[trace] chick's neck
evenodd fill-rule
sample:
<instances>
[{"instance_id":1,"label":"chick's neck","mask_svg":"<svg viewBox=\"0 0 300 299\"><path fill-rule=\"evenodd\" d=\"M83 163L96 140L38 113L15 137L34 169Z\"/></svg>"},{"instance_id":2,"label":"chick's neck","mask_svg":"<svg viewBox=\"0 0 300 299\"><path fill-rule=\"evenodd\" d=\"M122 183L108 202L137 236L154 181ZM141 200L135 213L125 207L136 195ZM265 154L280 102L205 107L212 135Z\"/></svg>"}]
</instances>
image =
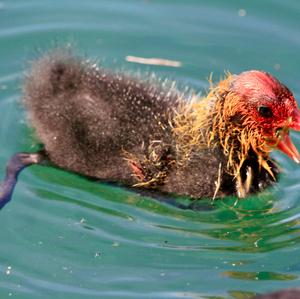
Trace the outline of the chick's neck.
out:
<instances>
[{"instance_id":1,"label":"chick's neck","mask_svg":"<svg viewBox=\"0 0 300 299\"><path fill-rule=\"evenodd\" d=\"M231 90L230 85L233 76L229 75L217 85L211 87L207 96L201 100L195 101L182 108L175 117L175 123L174 130L180 150L184 159L188 158L191 153L200 150L219 147L223 153L228 165L224 165L226 172L236 177L239 177L242 166L249 156L256 156L259 167L264 168L274 179L274 176L268 162L270 150L262 137L262 130L249 116L249 112L242 104L242 100Z\"/></svg>"}]
</instances>

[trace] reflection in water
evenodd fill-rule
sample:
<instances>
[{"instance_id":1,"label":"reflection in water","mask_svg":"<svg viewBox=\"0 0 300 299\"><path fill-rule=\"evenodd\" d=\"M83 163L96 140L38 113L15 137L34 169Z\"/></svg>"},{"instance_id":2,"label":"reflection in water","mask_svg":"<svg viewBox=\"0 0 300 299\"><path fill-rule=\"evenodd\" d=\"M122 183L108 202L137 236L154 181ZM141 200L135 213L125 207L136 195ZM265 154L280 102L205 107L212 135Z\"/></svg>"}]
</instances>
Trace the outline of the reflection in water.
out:
<instances>
[{"instance_id":1,"label":"reflection in water","mask_svg":"<svg viewBox=\"0 0 300 299\"><path fill-rule=\"evenodd\" d=\"M238 291L228 291L228 292L231 296L232 298L237 299L248 299L252 298L257 294L254 292Z\"/></svg>"},{"instance_id":2,"label":"reflection in water","mask_svg":"<svg viewBox=\"0 0 300 299\"><path fill-rule=\"evenodd\" d=\"M223 242L218 246L195 246L194 249L204 248L212 250L247 252L265 252L270 251L299 243L300 239L299 231L300 216L297 206L288 210L276 211L273 207L272 196L268 194L236 203L231 199L212 203L206 201L206 204L214 208L205 212L196 211L190 218L191 212L184 213L188 219L199 222L213 224L207 229L202 226L199 230L194 227L190 228L183 226L158 225L159 227L170 230L183 232L201 236L205 235L211 238L230 242L225 243ZM292 213L295 217L289 217Z\"/></svg>"},{"instance_id":3,"label":"reflection in water","mask_svg":"<svg viewBox=\"0 0 300 299\"><path fill-rule=\"evenodd\" d=\"M300 210L297 206L289 209L277 210L273 207L276 200L273 194L269 192L238 201L234 198L213 201L209 200L193 201L187 198L177 197L156 197L146 197L129 189L115 186L117 185L95 182L91 182L86 179L71 173L47 167L34 166L35 172L42 178L52 184L57 184L77 190L76 192L89 192L95 199L94 203L74 198L60 195L49 190L45 191L41 188L35 188L35 192L41 197L77 205L88 209L134 221L136 216L116 209L114 205L111 209L106 207L109 202L121 203L124 209L124 204L147 211L155 215L160 215L162 220L171 218L173 222L158 221L151 224L156 228L179 233L189 234L199 240L191 245L177 243L173 244L169 242L162 246L175 249L196 250L202 249L245 253L266 252L296 244L300 242ZM107 201L104 207L96 200L100 197ZM207 241L203 244L202 239L207 237L215 242ZM192 203L193 209L189 209ZM221 241L218 245L217 239Z\"/></svg>"},{"instance_id":4,"label":"reflection in water","mask_svg":"<svg viewBox=\"0 0 300 299\"><path fill-rule=\"evenodd\" d=\"M172 298L182 298L201 299L229 299L229 297L227 296L213 295L209 295L194 293L187 292L183 293L178 292L172 294ZM238 291L233 291L229 290L228 293L230 295L230 299L251 299L257 294L256 292Z\"/></svg>"},{"instance_id":5,"label":"reflection in water","mask_svg":"<svg viewBox=\"0 0 300 299\"><path fill-rule=\"evenodd\" d=\"M222 273L224 275L232 278L246 280L283 280L281 281L290 280L295 280L299 277L296 275L284 274L280 273L268 272L261 271L263 272L251 272L231 271L227 271Z\"/></svg>"}]
</instances>

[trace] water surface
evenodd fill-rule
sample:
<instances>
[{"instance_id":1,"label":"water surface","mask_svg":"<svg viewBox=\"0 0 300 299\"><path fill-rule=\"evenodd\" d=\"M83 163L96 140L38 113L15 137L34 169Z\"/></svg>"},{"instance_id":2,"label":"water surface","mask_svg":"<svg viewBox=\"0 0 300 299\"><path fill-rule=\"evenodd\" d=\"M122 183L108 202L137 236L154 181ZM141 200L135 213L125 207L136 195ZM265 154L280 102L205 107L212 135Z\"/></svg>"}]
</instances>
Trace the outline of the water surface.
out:
<instances>
[{"instance_id":1,"label":"water surface","mask_svg":"<svg viewBox=\"0 0 300 299\"><path fill-rule=\"evenodd\" d=\"M300 167L279 153L274 154L285 171L280 182L274 189L241 201L231 198L221 201L200 201L197 211L185 210L137 194L123 188L90 181L58 169L36 166L26 169L21 175L12 201L0 214L0 298L10 298L129 298L249 298L254 294L283 288L299 286L300 264L300 219L299 186ZM207 79L212 71L216 81L228 70L235 74L248 69L261 69L271 72L291 88L296 97L300 98L300 34L300 3L295 0L285 2L276 0L230 1L216 1L110 0L92 1L9 0L0 2L0 144L0 168L3 172L7 160L14 152L34 149L35 143L32 132L26 125L26 117L20 102L22 77L31 60L53 47L71 44L82 54L97 60L104 66L114 69L123 69L144 74L153 72L159 77L175 80L182 86L188 85L198 92L205 92L208 86ZM168 59L182 62L182 67L153 66L130 63L125 60L127 55ZM296 143L300 145L300 136L293 134Z\"/></svg>"}]
</instances>

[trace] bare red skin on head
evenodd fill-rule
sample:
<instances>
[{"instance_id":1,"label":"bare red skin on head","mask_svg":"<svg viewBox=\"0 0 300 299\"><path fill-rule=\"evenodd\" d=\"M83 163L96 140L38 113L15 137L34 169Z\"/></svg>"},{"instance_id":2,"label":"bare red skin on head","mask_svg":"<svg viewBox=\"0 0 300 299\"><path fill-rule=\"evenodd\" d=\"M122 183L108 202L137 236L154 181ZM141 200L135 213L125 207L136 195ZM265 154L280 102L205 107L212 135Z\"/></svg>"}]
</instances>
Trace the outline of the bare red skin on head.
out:
<instances>
[{"instance_id":1,"label":"bare red skin on head","mask_svg":"<svg viewBox=\"0 0 300 299\"><path fill-rule=\"evenodd\" d=\"M248 115L250 114L254 120L256 120L258 126L262 126L265 136L270 138L274 137L275 131L277 129L286 126L288 119L296 108L297 110L297 103L291 91L279 81L268 73L260 71L249 71L240 74L233 79L232 84L232 88L235 94L239 96L241 100L239 104L241 110ZM266 118L261 115L257 109L261 106L268 106L272 111L272 116Z\"/></svg>"},{"instance_id":2,"label":"bare red skin on head","mask_svg":"<svg viewBox=\"0 0 300 299\"><path fill-rule=\"evenodd\" d=\"M300 155L289 137L289 129L300 131L300 113L295 99L291 91L282 83L268 73L261 71L248 71L232 77L230 84L230 91L226 98L224 106L225 114L227 118L240 120L241 125L252 132L256 132L255 136L254 147L265 144L268 147L262 150L268 152L268 148L277 148L286 154L297 163L300 163ZM267 109L268 109L268 116L261 112L261 108Z\"/></svg>"}]
</instances>

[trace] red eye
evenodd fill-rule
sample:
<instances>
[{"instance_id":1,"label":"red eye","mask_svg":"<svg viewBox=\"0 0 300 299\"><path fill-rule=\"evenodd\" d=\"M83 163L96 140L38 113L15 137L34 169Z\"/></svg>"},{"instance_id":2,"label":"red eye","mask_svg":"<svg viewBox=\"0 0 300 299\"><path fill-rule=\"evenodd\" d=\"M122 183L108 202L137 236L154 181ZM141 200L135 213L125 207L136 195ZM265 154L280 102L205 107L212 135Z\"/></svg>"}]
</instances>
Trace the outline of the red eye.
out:
<instances>
[{"instance_id":1,"label":"red eye","mask_svg":"<svg viewBox=\"0 0 300 299\"><path fill-rule=\"evenodd\" d=\"M273 114L271 108L267 106L260 106L259 108L258 106L258 111L261 116L266 118L270 118L269 117L273 116Z\"/></svg>"}]
</instances>

